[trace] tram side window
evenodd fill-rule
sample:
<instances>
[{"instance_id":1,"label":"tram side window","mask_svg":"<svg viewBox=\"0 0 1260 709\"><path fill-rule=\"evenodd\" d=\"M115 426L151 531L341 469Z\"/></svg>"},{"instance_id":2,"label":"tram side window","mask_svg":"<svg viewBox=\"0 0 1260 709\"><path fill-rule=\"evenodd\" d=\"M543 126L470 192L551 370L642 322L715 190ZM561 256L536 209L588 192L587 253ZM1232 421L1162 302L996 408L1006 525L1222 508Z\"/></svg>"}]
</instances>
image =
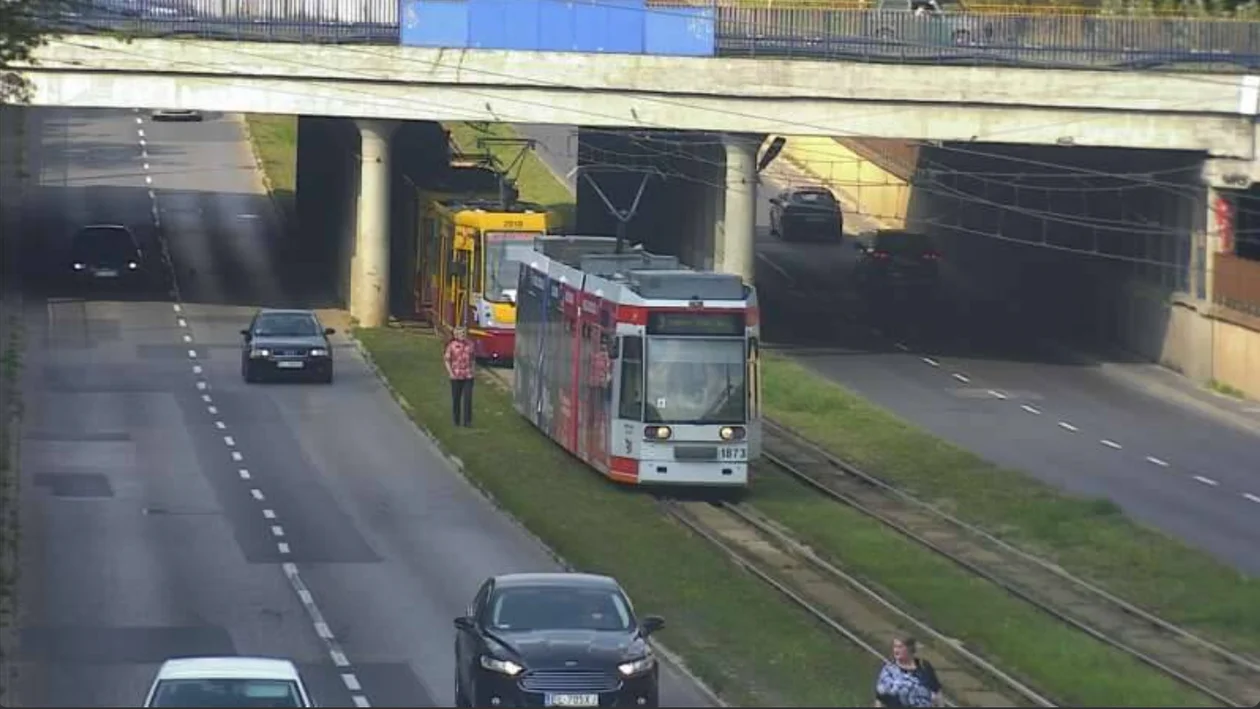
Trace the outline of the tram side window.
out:
<instances>
[{"instance_id":1,"label":"tram side window","mask_svg":"<svg viewBox=\"0 0 1260 709\"><path fill-rule=\"evenodd\" d=\"M621 377L619 413L620 418L639 421L643 420L643 339L636 337L624 337L621 352Z\"/></svg>"}]
</instances>

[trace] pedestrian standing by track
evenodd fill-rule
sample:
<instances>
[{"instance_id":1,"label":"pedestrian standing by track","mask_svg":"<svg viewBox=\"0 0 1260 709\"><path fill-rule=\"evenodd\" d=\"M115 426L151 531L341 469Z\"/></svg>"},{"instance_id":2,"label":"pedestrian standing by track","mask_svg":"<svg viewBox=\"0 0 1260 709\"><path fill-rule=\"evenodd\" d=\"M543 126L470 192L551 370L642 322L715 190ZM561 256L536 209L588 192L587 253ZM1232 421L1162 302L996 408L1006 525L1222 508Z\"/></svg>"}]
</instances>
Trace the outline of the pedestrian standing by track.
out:
<instances>
[{"instance_id":1,"label":"pedestrian standing by track","mask_svg":"<svg viewBox=\"0 0 1260 709\"><path fill-rule=\"evenodd\" d=\"M879 673L875 690L877 707L941 707L941 684L931 663L916 656L917 642L913 637L905 636L893 640L893 658L884 664Z\"/></svg>"},{"instance_id":2,"label":"pedestrian standing by track","mask_svg":"<svg viewBox=\"0 0 1260 709\"><path fill-rule=\"evenodd\" d=\"M455 426L472 427L472 401L474 382L474 347L467 337L467 330L463 327L456 327L453 332L453 338L446 344L443 360L451 383L453 420Z\"/></svg>"}]
</instances>

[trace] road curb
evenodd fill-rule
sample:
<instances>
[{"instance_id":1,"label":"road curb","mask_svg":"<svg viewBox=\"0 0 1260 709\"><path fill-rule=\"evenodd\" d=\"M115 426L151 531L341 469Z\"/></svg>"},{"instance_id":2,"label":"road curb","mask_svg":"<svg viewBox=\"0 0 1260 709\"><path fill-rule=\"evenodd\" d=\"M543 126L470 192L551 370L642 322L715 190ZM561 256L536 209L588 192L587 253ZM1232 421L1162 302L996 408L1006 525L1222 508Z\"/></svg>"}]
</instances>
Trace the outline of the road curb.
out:
<instances>
[{"instance_id":1,"label":"road curb","mask_svg":"<svg viewBox=\"0 0 1260 709\"><path fill-rule=\"evenodd\" d=\"M402 393L391 383L377 364L371 354L354 333L350 332L348 337L370 370L386 389L399 406L407 413L417 431L432 444L441 457L447 460L463 481L491 504L525 535L532 540L566 571L578 570L556 552L499 502L493 494L468 474L462 460L447 450L436 436L426 427L414 419L415 409ZM688 668L682 658L659 642L652 640L649 644L675 669L698 688L715 706L723 707L731 706Z\"/></svg>"},{"instance_id":2,"label":"road curb","mask_svg":"<svg viewBox=\"0 0 1260 709\"><path fill-rule=\"evenodd\" d=\"M265 168L265 164L252 132L248 119L244 114L233 114L235 119L241 126L255 164L255 171L270 202L274 217L276 222L282 225L282 234L287 236L291 227L288 216L275 196L274 186Z\"/></svg>"}]
</instances>

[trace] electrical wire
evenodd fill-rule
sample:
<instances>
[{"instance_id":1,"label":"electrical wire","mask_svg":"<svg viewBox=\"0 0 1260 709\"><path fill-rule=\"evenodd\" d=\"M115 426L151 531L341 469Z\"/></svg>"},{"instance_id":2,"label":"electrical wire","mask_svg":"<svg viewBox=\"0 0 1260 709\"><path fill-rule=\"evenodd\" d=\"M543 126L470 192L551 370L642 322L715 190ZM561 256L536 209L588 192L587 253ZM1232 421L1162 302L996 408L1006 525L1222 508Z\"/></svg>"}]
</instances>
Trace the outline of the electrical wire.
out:
<instances>
[{"instance_id":1,"label":"electrical wire","mask_svg":"<svg viewBox=\"0 0 1260 709\"><path fill-rule=\"evenodd\" d=\"M1058 214L1046 212L1036 212L1034 216L1058 218ZM1000 209L1009 208L1005 205L1002 205L991 202L986 202L983 200L978 200L982 203L988 204L986 206L996 207ZM1098 171L1083 171L1072 167L1069 172L1073 174L1081 172L1092 173ZM1098 225L1088 224L1083 225L1078 222L1074 226L1084 226L1095 227ZM976 201L976 197L968 195L966 198L972 201ZM101 48L90 45L78 45L81 46L85 46L100 50ZM222 81L230 83L233 79L227 78L217 81ZM305 95L305 92L284 92L287 93L291 93L301 95ZM724 187L726 186L712 183L707 183L717 187ZM1112 179L1116 179L1114 175L1107 175L1104 172L1103 174ZM680 174L676 177L687 178L691 176L689 176ZM432 105L439 105L432 102L423 102ZM609 130L608 133L616 134L616 131ZM250 55L247 53L239 52L239 50L231 50L240 53ZM371 96L370 92L359 92L362 93L367 93ZM118 51L116 50L102 50L105 51ZM717 161L710 161L716 164ZM1062 167L1059 165L1054 165L1057 167ZM692 155L691 157L695 158L696 156ZM999 235L990 235L993 236L1001 236ZM380 98L378 95L376 98ZM986 157L990 157L987 154Z\"/></svg>"}]
</instances>

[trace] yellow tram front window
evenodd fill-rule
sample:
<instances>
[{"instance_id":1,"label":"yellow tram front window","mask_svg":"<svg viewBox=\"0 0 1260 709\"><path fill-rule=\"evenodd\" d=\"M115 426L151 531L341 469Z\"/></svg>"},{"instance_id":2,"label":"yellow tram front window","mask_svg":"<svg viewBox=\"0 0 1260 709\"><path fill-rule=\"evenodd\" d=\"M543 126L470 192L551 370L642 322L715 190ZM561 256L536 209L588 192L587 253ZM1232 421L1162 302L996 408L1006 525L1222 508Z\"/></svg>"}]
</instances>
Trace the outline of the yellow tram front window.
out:
<instances>
[{"instance_id":1,"label":"yellow tram front window","mask_svg":"<svg viewBox=\"0 0 1260 709\"><path fill-rule=\"evenodd\" d=\"M483 297L490 302L515 302L519 276L522 263L527 262L534 252L533 247L535 238L541 236L543 232L533 231L487 231L484 235L484 282L482 286Z\"/></svg>"}]
</instances>

